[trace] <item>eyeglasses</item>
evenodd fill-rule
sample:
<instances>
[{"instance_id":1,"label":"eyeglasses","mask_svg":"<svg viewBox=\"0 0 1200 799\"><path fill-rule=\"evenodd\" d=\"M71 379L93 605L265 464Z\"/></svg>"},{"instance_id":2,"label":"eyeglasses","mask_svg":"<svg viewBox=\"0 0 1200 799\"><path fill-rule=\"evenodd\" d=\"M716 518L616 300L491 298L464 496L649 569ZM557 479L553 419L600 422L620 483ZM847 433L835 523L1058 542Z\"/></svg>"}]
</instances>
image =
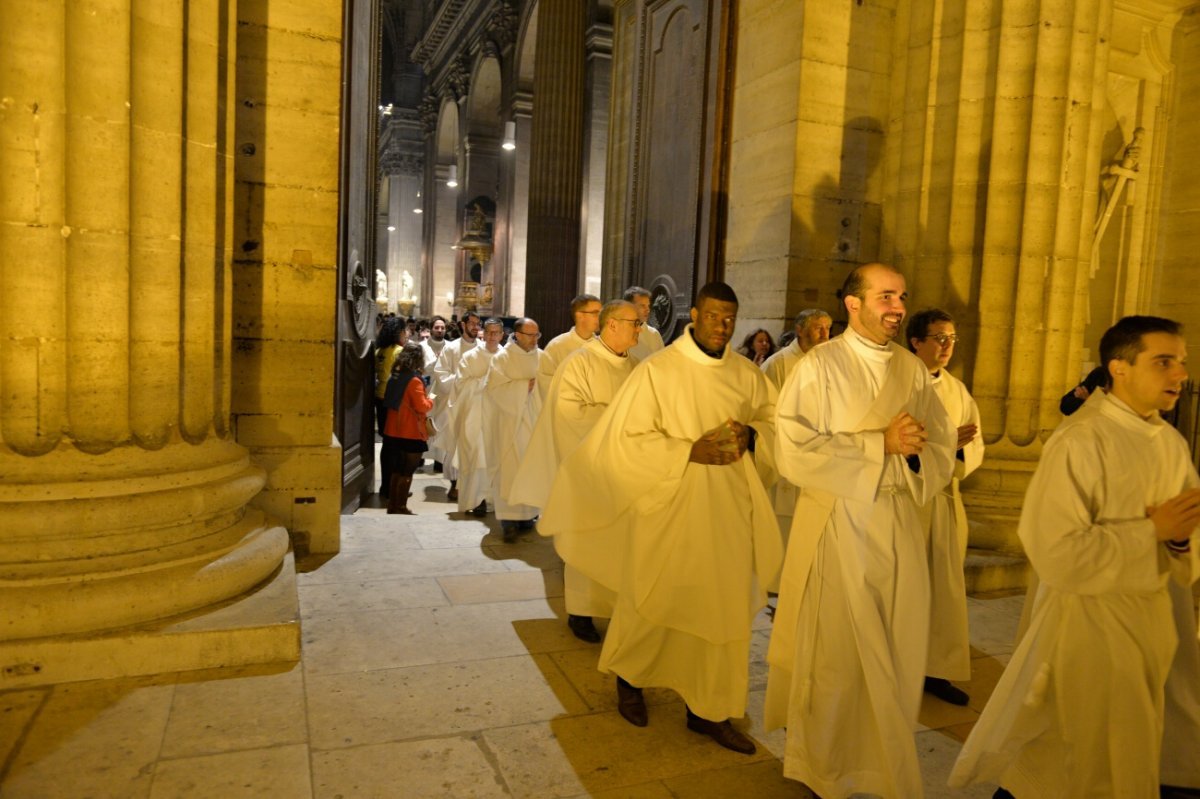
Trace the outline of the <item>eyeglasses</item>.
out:
<instances>
[{"instance_id":1,"label":"eyeglasses","mask_svg":"<svg viewBox=\"0 0 1200 799\"><path fill-rule=\"evenodd\" d=\"M534 340L538 340L542 337L540 332L530 333L522 331L513 331L517 335L531 336Z\"/></svg>"},{"instance_id":2,"label":"eyeglasses","mask_svg":"<svg viewBox=\"0 0 1200 799\"><path fill-rule=\"evenodd\" d=\"M578 311L577 313L589 315L598 315L602 312L599 310L593 310L591 311Z\"/></svg>"},{"instance_id":3,"label":"eyeglasses","mask_svg":"<svg viewBox=\"0 0 1200 799\"><path fill-rule=\"evenodd\" d=\"M956 343L959 339L959 335L955 334L938 333L940 334L929 335L924 338L931 339L937 342L941 346L945 346L948 344Z\"/></svg>"},{"instance_id":4,"label":"eyeglasses","mask_svg":"<svg viewBox=\"0 0 1200 799\"><path fill-rule=\"evenodd\" d=\"M637 328L644 327L645 323L639 319L628 319L614 318L613 321L631 323Z\"/></svg>"}]
</instances>

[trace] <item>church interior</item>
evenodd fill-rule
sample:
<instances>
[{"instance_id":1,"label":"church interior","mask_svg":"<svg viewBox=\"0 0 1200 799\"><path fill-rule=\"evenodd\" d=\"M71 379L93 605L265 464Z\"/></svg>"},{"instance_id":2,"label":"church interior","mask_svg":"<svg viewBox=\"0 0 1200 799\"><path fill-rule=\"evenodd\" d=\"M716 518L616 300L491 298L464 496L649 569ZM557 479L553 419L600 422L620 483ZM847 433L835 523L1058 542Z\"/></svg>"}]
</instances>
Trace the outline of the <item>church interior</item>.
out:
<instances>
[{"instance_id":1,"label":"church interior","mask_svg":"<svg viewBox=\"0 0 1200 799\"><path fill-rule=\"evenodd\" d=\"M758 327L782 333L805 307L847 318L836 293L854 265L883 261L905 273L911 311L938 306L954 315L960 339L952 369L979 402L987 456L962 489L971 530L967 567L973 674L970 706L956 708L925 698L917 738L927 796L990 796L994 786L950 791L945 776L1012 651L1029 568L1014 530L1045 439L1061 421L1059 398L1097 364L1099 335L1122 315L1158 314L1200 331L1200 4L1192 0L301 0L190 0L186 3L93 0L69 4L0 4L0 795L16 797L383 796L658 797L811 796L782 774L783 732L760 729L770 617L755 619L747 731L764 746L752 759L712 748L672 722L632 731L617 715L596 651L566 631L562 564L548 538L502 542L498 522L457 514L440 476L424 469L413 484L415 516L387 516L380 505L373 405L375 321L379 315L533 317L547 340L570 327L570 298L585 291L609 300L635 284L653 293L652 323L668 339L683 331L696 290L711 279L728 282L740 299L735 341ZM1190 383L1175 421L1196 452L1200 392ZM683 719L678 696L649 690L648 703Z\"/></svg>"}]
</instances>

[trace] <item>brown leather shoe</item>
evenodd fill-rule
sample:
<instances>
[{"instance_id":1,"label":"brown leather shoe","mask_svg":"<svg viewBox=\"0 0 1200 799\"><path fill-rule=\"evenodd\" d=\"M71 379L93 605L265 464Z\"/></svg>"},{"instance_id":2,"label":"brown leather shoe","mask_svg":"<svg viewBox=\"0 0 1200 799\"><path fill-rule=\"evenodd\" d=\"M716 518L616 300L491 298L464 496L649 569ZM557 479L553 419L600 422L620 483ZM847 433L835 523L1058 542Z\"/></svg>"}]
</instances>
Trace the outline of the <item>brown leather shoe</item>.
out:
<instances>
[{"instance_id":1,"label":"brown leather shoe","mask_svg":"<svg viewBox=\"0 0 1200 799\"><path fill-rule=\"evenodd\" d=\"M644 727L648 725L648 715L641 688L634 687L619 677L617 679L618 711L622 717L635 726Z\"/></svg>"},{"instance_id":2,"label":"brown leather shoe","mask_svg":"<svg viewBox=\"0 0 1200 799\"><path fill-rule=\"evenodd\" d=\"M692 731L707 735L722 747L744 754L750 755L756 753L756 747L752 740L734 728L728 719L720 722L714 722L697 716L688 709L687 714L687 728Z\"/></svg>"}]
</instances>

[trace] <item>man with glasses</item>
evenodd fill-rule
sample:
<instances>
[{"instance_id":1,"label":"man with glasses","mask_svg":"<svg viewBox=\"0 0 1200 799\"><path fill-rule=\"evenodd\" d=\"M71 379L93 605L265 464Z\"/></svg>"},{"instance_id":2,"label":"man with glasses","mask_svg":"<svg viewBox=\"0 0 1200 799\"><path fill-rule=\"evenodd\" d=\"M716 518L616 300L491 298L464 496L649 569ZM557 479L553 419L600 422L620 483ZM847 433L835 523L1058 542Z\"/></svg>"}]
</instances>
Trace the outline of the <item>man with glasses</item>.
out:
<instances>
[{"instance_id":1,"label":"man with glasses","mask_svg":"<svg viewBox=\"0 0 1200 799\"><path fill-rule=\"evenodd\" d=\"M599 336L568 357L555 374L531 443L522 461L510 500L544 508L560 465L578 446L597 422L637 363L627 354L639 337L642 327L635 305L616 299L604 305L601 311ZM592 618L611 618L615 596L611 590L588 578L568 563L564 568L565 598L569 628L575 636L587 642L596 643L602 640ZM556 537L556 545L575 531L567 530Z\"/></svg>"},{"instance_id":2,"label":"man with glasses","mask_svg":"<svg viewBox=\"0 0 1200 799\"><path fill-rule=\"evenodd\" d=\"M630 355L639 361L664 348L664 343L660 332L649 324L649 320L651 309L651 292L639 286L630 286L623 294L623 299L635 306L643 326L639 341L630 351Z\"/></svg>"},{"instance_id":3,"label":"man with glasses","mask_svg":"<svg viewBox=\"0 0 1200 799\"><path fill-rule=\"evenodd\" d=\"M775 392L759 369L728 347L739 309L736 294L724 283L709 283L700 290L691 312L692 323L670 347L636 366L590 433L566 460L555 481L540 525L544 534L563 535L556 543L565 562L618 594L597 667L617 676L618 713L635 726L649 723L642 689L649 686L671 688L685 700L687 728L739 753L753 753L756 745L729 721L746 713L751 622L767 598L763 587L775 577L782 557L781 541L763 482L771 479L772 416Z\"/></svg>"},{"instance_id":4,"label":"man with glasses","mask_svg":"<svg viewBox=\"0 0 1200 799\"><path fill-rule=\"evenodd\" d=\"M532 529L538 508L510 502L509 498L520 462L528 446L542 406L542 397L537 388L540 361L543 355L537 344L541 336L537 322L528 318L519 318L514 322L512 339L491 361L484 390L485 408L484 423L489 483L497 517L501 522L504 542L512 543L519 532Z\"/></svg>"},{"instance_id":5,"label":"man with glasses","mask_svg":"<svg viewBox=\"0 0 1200 799\"><path fill-rule=\"evenodd\" d=\"M573 326L570 330L551 339L545 347L539 367L538 380L538 387L542 400L545 400L551 382L557 369L569 355L580 349L595 337L600 324L601 301L598 297L586 293L576 296L572 301L571 306Z\"/></svg>"},{"instance_id":6,"label":"man with glasses","mask_svg":"<svg viewBox=\"0 0 1200 799\"><path fill-rule=\"evenodd\" d=\"M970 679L970 656L964 564L968 533L967 521L960 490L960 482L982 464L984 452L978 407L963 383L947 371L958 338L953 318L942 309L928 309L915 314L908 323L906 332L909 348L928 368L934 389L956 430L957 442L954 476L948 485L922 508L922 520L925 526L930 578L930 628L924 691L953 705L967 706L969 696L949 680L966 681Z\"/></svg>"}]
</instances>

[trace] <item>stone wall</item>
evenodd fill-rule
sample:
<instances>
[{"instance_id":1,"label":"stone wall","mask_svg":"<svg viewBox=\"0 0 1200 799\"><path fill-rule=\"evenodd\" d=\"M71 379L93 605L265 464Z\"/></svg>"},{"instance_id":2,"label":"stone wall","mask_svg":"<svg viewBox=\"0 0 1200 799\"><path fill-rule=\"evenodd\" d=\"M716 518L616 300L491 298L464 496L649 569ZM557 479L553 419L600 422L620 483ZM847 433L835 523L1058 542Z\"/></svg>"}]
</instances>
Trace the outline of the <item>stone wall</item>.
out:
<instances>
[{"instance_id":1,"label":"stone wall","mask_svg":"<svg viewBox=\"0 0 1200 799\"><path fill-rule=\"evenodd\" d=\"M342 22L340 4L305 0L287 3L239 2L233 276L233 413L237 439L267 471L266 486L253 503L285 524L299 549L331 553L338 550L341 469L340 450L332 435L338 204L338 159Z\"/></svg>"}]
</instances>

